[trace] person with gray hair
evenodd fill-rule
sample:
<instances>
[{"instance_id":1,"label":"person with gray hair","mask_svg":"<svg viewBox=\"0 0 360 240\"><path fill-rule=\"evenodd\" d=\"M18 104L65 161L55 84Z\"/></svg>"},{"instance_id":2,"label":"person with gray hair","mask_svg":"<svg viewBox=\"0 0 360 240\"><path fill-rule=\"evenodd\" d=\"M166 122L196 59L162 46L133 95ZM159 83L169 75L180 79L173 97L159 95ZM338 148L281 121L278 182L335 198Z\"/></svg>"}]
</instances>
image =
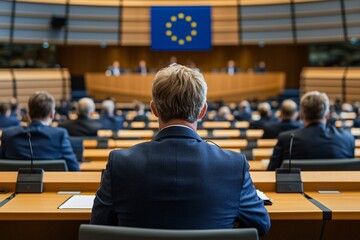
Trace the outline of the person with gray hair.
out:
<instances>
[{"instance_id":1,"label":"person with gray hair","mask_svg":"<svg viewBox=\"0 0 360 240\"><path fill-rule=\"evenodd\" d=\"M99 120L100 123L102 124L101 129L108 130L117 131L121 129L123 129L124 117L115 115L115 105L114 101L110 100L104 100L102 103L102 109L101 116Z\"/></svg>"},{"instance_id":2,"label":"person with gray hair","mask_svg":"<svg viewBox=\"0 0 360 240\"><path fill-rule=\"evenodd\" d=\"M207 86L202 74L184 66L175 64L163 69L158 72L153 80L151 108L153 113L159 120L159 131L150 142L141 143L128 149L115 150L110 153L108 163L104 173L101 186L97 192L92 211L91 222L93 224L165 229L213 229L232 228L236 219L241 227L253 227L257 229L260 236L266 234L270 227L270 219L262 201L258 198L249 173L249 166L244 155L233 151L223 150L217 146L203 141L196 132L198 120L204 117L207 109L206 97Z\"/></svg>"},{"instance_id":3,"label":"person with gray hair","mask_svg":"<svg viewBox=\"0 0 360 240\"><path fill-rule=\"evenodd\" d=\"M354 138L350 133L332 126L326 126L326 122L329 115L329 110L330 106L328 97L325 93L321 93L317 91L312 91L303 95L300 102L300 113L305 127L295 130L284 132L279 135L278 140L269 163L268 170L274 170L280 167L284 159L289 159L290 153L290 142L293 142L291 155L293 159L323 159L328 159L354 158Z\"/></svg>"},{"instance_id":4,"label":"person with gray hair","mask_svg":"<svg viewBox=\"0 0 360 240\"><path fill-rule=\"evenodd\" d=\"M78 102L78 106L77 110L78 118L74 120L69 120L59 123L59 126L68 130L70 136L97 136L97 130L101 129L101 124L98 120L91 119L92 112L93 114L95 110L95 105L93 100L85 97L86 98L81 98Z\"/></svg>"},{"instance_id":5,"label":"person with gray hair","mask_svg":"<svg viewBox=\"0 0 360 240\"><path fill-rule=\"evenodd\" d=\"M297 104L292 100L291 99L287 99L282 102L280 109L280 117L281 121L279 122L275 122L267 124L265 124L263 128L264 132L262 138L264 139L268 139L277 138L280 133L283 132L296 129L297 129L303 126L301 124L295 120L298 116L297 108Z\"/></svg>"}]
</instances>

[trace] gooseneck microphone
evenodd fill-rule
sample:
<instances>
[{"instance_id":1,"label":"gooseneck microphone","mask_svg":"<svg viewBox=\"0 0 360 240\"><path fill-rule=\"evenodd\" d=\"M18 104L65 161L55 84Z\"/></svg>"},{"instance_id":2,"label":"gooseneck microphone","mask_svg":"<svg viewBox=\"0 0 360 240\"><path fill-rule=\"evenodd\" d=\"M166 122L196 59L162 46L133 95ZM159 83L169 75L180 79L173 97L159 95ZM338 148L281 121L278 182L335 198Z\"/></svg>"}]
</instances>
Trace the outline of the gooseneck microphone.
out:
<instances>
[{"instance_id":1,"label":"gooseneck microphone","mask_svg":"<svg viewBox=\"0 0 360 240\"><path fill-rule=\"evenodd\" d=\"M30 153L31 169L32 174L33 172L33 151L31 139L31 133L29 132L27 133L29 146Z\"/></svg>"},{"instance_id":2,"label":"gooseneck microphone","mask_svg":"<svg viewBox=\"0 0 360 240\"><path fill-rule=\"evenodd\" d=\"M289 172L291 171L291 167L292 153L293 142L295 134L293 133L291 133L290 138L289 153Z\"/></svg>"},{"instance_id":3,"label":"gooseneck microphone","mask_svg":"<svg viewBox=\"0 0 360 240\"><path fill-rule=\"evenodd\" d=\"M288 157L289 164L288 168L277 168L275 173L276 179L276 192L281 193L303 193L303 184L301 178L301 172L299 168L292 168L291 164L292 156L293 140L294 142L295 134L293 133L290 134L289 153L289 159Z\"/></svg>"},{"instance_id":4,"label":"gooseneck microphone","mask_svg":"<svg viewBox=\"0 0 360 240\"><path fill-rule=\"evenodd\" d=\"M34 163L34 157L32 145L32 136L30 132L30 131L26 133L28 139L30 155L30 169L28 168L19 168L18 171L16 186L16 193L39 193L43 192L43 180L44 170L41 168L35 168L33 167Z\"/></svg>"}]
</instances>

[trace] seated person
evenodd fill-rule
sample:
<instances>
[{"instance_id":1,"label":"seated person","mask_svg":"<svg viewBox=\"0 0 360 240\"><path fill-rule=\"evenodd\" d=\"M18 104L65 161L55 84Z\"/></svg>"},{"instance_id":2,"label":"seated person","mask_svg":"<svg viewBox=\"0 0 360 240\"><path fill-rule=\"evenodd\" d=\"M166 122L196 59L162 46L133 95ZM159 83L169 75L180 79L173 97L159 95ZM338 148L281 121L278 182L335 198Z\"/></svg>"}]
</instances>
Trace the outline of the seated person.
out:
<instances>
[{"instance_id":1,"label":"seated person","mask_svg":"<svg viewBox=\"0 0 360 240\"><path fill-rule=\"evenodd\" d=\"M256 73L265 73L266 71L266 63L264 61L260 61L258 64L258 65L255 70Z\"/></svg>"},{"instance_id":2,"label":"seated person","mask_svg":"<svg viewBox=\"0 0 360 240\"><path fill-rule=\"evenodd\" d=\"M329 100L326 94L315 91L311 91L303 95L300 102L300 114L305 127L298 129L284 132L279 135L278 140L269 163L268 170L274 170L280 167L284 159L289 159L290 142L292 141L292 159L331 159L354 158L354 137L348 132L333 126L326 127L326 121L329 116Z\"/></svg>"},{"instance_id":3,"label":"seated person","mask_svg":"<svg viewBox=\"0 0 360 240\"><path fill-rule=\"evenodd\" d=\"M243 71L239 68L237 68L234 60L229 60L227 63L227 67L223 70L222 71L227 73L229 75L233 75L237 73L241 72Z\"/></svg>"},{"instance_id":4,"label":"seated person","mask_svg":"<svg viewBox=\"0 0 360 240\"><path fill-rule=\"evenodd\" d=\"M136 102L136 104L134 110L137 112L135 116L132 120L133 121L139 122L143 122L147 123L149 120L148 114L145 111L145 105L141 102Z\"/></svg>"},{"instance_id":5,"label":"seated person","mask_svg":"<svg viewBox=\"0 0 360 240\"><path fill-rule=\"evenodd\" d=\"M107 77L108 76L118 76L124 73L124 71L121 67L120 69L120 65L119 61L114 61L112 65L108 67L108 68L105 73Z\"/></svg>"},{"instance_id":6,"label":"seated person","mask_svg":"<svg viewBox=\"0 0 360 240\"><path fill-rule=\"evenodd\" d=\"M293 130L301 127L302 125L298 122L296 120L298 116L297 109L297 105L293 100L289 99L287 99L282 102L280 110L280 117L281 121L279 122L275 122L267 124L265 124L263 128L264 132L262 138L264 139L268 139L277 138L280 133L286 131Z\"/></svg>"},{"instance_id":7,"label":"seated person","mask_svg":"<svg viewBox=\"0 0 360 240\"><path fill-rule=\"evenodd\" d=\"M239 121L250 121L252 116L252 111L250 105L250 103L246 100L244 100L240 102L238 106L238 109L233 113L236 120Z\"/></svg>"},{"instance_id":8,"label":"seated person","mask_svg":"<svg viewBox=\"0 0 360 240\"><path fill-rule=\"evenodd\" d=\"M249 128L252 129L263 129L265 124L271 123L274 122L278 122L278 119L274 117L272 112L270 104L266 102L263 102L258 105L258 109L257 109L260 115L260 119L251 121L250 124Z\"/></svg>"},{"instance_id":9,"label":"seated person","mask_svg":"<svg viewBox=\"0 0 360 240\"><path fill-rule=\"evenodd\" d=\"M159 71L153 79L151 108L155 116L159 117L159 131L152 141L138 144L128 149L116 150L110 153L108 163L104 173L101 186L97 192L92 211L91 222L93 224L148 228L169 229L216 229L233 228L234 222L238 220L240 227L255 227L260 235L266 234L270 226L270 219L262 201L258 197L249 173L249 165L244 155L236 152L222 149L217 146L206 142L196 133L197 121L205 115L207 107L206 102L207 87L203 75L186 67L179 65L173 65Z\"/></svg>"},{"instance_id":10,"label":"seated person","mask_svg":"<svg viewBox=\"0 0 360 240\"><path fill-rule=\"evenodd\" d=\"M18 126L5 129L3 131L1 139L2 144L0 158L5 159L11 159L22 160L31 158L29 143L31 141L33 152L33 156L34 160L43 160L62 159L66 160L67 165L70 171L79 171L79 166L75 156L66 130L64 129L52 127L51 123L54 117L55 111L55 101L52 95L46 92L37 92L30 96L28 103L29 115L31 122L28 127Z\"/></svg>"},{"instance_id":11,"label":"seated person","mask_svg":"<svg viewBox=\"0 0 360 240\"><path fill-rule=\"evenodd\" d=\"M231 121L233 120L233 116L232 116L230 108L227 106L221 106L217 112L216 117L215 115L214 121Z\"/></svg>"},{"instance_id":12,"label":"seated person","mask_svg":"<svg viewBox=\"0 0 360 240\"><path fill-rule=\"evenodd\" d=\"M95 109L95 105L93 100L89 98L81 98L78 102L77 115L78 115L77 119L73 120L69 120L59 123L59 127L61 127L67 129L70 136L97 136L97 130L101 129L101 124L98 120L91 119L91 115L94 113Z\"/></svg>"},{"instance_id":13,"label":"seated person","mask_svg":"<svg viewBox=\"0 0 360 240\"><path fill-rule=\"evenodd\" d=\"M358 108L357 112L357 116L354 120L353 127L356 128L360 128L360 108Z\"/></svg>"},{"instance_id":14,"label":"seated person","mask_svg":"<svg viewBox=\"0 0 360 240\"><path fill-rule=\"evenodd\" d=\"M60 100L60 105L56 107L56 112L59 116L58 119L59 121L63 121L69 119L69 115L71 108L70 102L66 99L64 99L64 98Z\"/></svg>"},{"instance_id":15,"label":"seated person","mask_svg":"<svg viewBox=\"0 0 360 240\"><path fill-rule=\"evenodd\" d=\"M115 109L115 105L113 101L111 100L106 100L102 102L102 110L101 115L99 121L102 124L101 129L116 131L123 129L124 118L119 116L114 115Z\"/></svg>"},{"instance_id":16,"label":"seated person","mask_svg":"<svg viewBox=\"0 0 360 240\"><path fill-rule=\"evenodd\" d=\"M16 118L17 117L11 116L11 113L10 104L4 103L0 103L0 129L8 128L9 127L14 126L18 126L20 125L20 121Z\"/></svg>"},{"instance_id":17,"label":"seated person","mask_svg":"<svg viewBox=\"0 0 360 240\"><path fill-rule=\"evenodd\" d=\"M136 70L136 73L143 75L147 75L145 74L149 73L149 69L147 67L146 61L144 60L140 60L138 66Z\"/></svg>"}]
</instances>

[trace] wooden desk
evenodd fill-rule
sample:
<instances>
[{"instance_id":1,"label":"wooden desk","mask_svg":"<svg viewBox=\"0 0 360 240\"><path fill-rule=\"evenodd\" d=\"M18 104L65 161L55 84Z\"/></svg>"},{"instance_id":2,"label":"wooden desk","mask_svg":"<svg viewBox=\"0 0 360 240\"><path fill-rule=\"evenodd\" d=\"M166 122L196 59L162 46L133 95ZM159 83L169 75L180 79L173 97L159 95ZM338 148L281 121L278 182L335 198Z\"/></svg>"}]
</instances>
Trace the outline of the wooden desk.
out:
<instances>
[{"instance_id":1,"label":"wooden desk","mask_svg":"<svg viewBox=\"0 0 360 240\"><path fill-rule=\"evenodd\" d=\"M115 149L84 149L83 155L85 160L98 161L107 161L108 159L108 157L111 151Z\"/></svg>"}]
</instances>

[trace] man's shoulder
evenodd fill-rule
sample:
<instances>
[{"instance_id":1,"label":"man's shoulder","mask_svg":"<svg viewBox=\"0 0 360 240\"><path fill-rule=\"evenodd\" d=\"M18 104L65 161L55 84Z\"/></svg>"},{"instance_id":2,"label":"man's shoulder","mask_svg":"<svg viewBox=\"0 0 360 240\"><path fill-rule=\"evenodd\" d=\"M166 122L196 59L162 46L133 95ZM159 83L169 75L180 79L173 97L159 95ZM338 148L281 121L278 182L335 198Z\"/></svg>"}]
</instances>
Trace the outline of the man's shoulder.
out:
<instances>
[{"instance_id":1,"label":"man's shoulder","mask_svg":"<svg viewBox=\"0 0 360 240\"><path fill-rule=\"evenodd\" d=\"M4 128L2 131L2 135L3 137L12 136L22 132L25 132L26 131L25 127L21 126L11 126L13 127Z\"/></svg>"}]
</instances>

